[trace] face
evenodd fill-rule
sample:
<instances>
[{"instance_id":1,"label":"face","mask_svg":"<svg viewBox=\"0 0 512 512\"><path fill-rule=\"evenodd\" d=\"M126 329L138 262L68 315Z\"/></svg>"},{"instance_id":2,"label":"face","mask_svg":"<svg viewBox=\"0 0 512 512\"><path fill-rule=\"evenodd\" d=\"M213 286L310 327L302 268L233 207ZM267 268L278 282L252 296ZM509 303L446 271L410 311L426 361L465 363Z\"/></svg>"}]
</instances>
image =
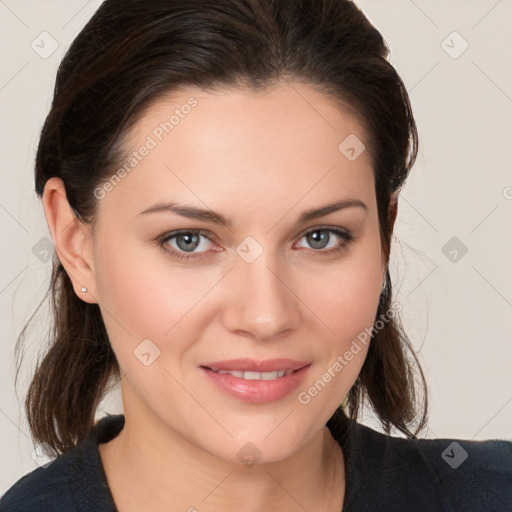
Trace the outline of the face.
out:
<instances>
[{"instance_id":1,"label":"face","mask_svg":"<svg viewBox=\"0 0 512 512\"><path fill-rule=\"evenodd\" d=\"M359 154L366 137L356 120L336 107L331 98L305 85L282 83L260 93L227 89L209 93L185 89L154 104L138 122L125 142L131 157L112 185L97 191L99 206L93 250L93 284L111 342L123 372L122 387L126 420L170 435L227 461L240 462L239 450L250 442L259 450L262 463L285 459L323 430L325 424L353 385L369 348L362 344L350 360L343 356L362 332L373 327L386 264L381 249L374 181L368 149L355 158L347 143ZM344 201L345 207L307 216L302 214ZM176 210L154 207L172 203Z\"/></svg>"}]
</instances>

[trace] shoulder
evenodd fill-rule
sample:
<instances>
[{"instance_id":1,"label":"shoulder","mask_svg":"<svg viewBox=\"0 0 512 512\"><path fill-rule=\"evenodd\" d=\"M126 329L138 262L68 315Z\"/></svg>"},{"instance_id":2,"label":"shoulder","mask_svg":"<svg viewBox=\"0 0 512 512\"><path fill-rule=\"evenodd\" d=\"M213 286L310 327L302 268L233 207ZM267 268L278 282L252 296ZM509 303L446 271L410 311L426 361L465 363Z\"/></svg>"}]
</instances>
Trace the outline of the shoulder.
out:
<instances>
[{"instance_id":1,"label":"shoulder","mask_svg":"<svg viewBox=\"0 0 512 512\"><path fill-rule=\"evenodd\" d=\"M425 439L396 437L384 434L352 421L342 447L348 451L350 478L354 487L366 490L375 497L376 503L385 503L397 510L405 510L414 502L416 511L424 510L463 511L485 510L491 512L512 511L512 442L501 440Z\"/></svg>"},{"instance_id":2,"label":"shoulder","mask_svg":"<svg viewBox=\"0 0 512 512\"><path fill-rule=\"evenodd\" d=\"M119 415L103 417L93 428L86 439L70 450L56 458L48 464L40 467L27 474L14 483L0 499L0 512L77 512L94 510L98 512L110 512L115 510L102 465L98 449L98 443L108 441L120 431L124 424L124 415Z\"/></svg>"},{"instance_id":3,"label":"shoulder","mask_svg":"<svg viewBox=\"0 0 512 512\"><path fill-rule=\"evenodd\" d=\"M422 439L409 442L424 460L425 467L430 467L439 486L455 510L472 510L479 509L489 511L512 511L512 442L501 440L489 440L481 441L458 439Z\"/></svg>"},{"instance_id":4,"label":"shoulder","mask_svg":"<svg viewBox=\"0 0 512 512\"><path fill-rule=\"evenodd\" d=\"M76 454L73 450L58 457L47 466L41 466L19 479L0 499L0 512L50 511L72 511L75 506L67 489L69 485L69 478L70 468L76 463Z\"/></svg>"}]
</instances>

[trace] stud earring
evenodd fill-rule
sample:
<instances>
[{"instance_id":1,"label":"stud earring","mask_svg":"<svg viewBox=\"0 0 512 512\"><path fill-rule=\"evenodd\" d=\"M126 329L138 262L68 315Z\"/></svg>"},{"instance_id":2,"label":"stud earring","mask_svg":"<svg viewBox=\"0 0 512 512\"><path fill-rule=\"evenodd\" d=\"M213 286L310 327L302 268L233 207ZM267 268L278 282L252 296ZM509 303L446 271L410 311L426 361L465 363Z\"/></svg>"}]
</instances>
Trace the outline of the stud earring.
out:
<instances>
[{"instance_id":1,"label":"stud earring","mask_svg":"<svg viewBox=\"0 0 512 512\"><path fill-rule=\"evenodd\" d=\"M87 288L86 287L82 287L81 290L84 294L87 290Z\"/></svg>"}]
</instances>

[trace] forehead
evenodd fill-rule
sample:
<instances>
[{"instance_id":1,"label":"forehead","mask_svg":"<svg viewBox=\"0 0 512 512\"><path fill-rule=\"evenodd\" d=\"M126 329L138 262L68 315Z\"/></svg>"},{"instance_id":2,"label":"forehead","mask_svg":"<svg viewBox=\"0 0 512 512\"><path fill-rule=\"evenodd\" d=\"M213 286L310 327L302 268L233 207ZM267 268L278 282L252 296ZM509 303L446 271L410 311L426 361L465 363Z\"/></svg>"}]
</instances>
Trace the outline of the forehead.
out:
<instances>
[{"instance_id":1,"label":"forehead","mask_svg":"<svg viewBox=\"0 0 512 512\"><path fill-rule=\"evenodd\" d=\"M363 195L369 201L373 192L373 173L369 151L365 150L366 135L355 117L340 108L332 98L304 84L283 82L261 91L246 89L219 89L206 92L192 87L175 91L154 102L132 128L125 141L126 158L118 165L126 168L125 176L109 195L109 200L124 201L137 209L150 201L167 200L179 194L197 203L200 198L208 205L225 203L227 199L233 201L242 194L248 200L258 196L288 205L298 201L307 194L313 202L315 195L332 193L334 198ZM346 152L350 145L355 149L357 158Z\"/></svg>"}]
</instances>

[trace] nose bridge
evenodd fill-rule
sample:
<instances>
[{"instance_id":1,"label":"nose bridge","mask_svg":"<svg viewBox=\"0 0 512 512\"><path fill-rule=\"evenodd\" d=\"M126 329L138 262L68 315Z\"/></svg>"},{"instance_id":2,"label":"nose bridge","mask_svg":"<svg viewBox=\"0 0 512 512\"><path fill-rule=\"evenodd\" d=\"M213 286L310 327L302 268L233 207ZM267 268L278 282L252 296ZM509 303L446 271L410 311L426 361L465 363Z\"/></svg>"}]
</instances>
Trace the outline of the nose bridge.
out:
<instances>
[{"instance_id":1,"label":"nose bridge","mask_svg":"<svg viewBox=\"0 0 512 512\"><path fill-rule=\"evenodd\" d=\"M297 300L293 292L292 282L287 282L289 274L284 270L274 252L261 248L260 253L255 259L245 258L243 251L236 264L236 269L232 276L236 290L233 297L230 309L230 329L248 331L255 337L262 339L266 339L276 336L282 331L295 328L300 318ZM252 253L253 258L257 247L249 241L247 245L241 244L238 249L249 249L245 255Z\"/></svg>"}]
</instances>

